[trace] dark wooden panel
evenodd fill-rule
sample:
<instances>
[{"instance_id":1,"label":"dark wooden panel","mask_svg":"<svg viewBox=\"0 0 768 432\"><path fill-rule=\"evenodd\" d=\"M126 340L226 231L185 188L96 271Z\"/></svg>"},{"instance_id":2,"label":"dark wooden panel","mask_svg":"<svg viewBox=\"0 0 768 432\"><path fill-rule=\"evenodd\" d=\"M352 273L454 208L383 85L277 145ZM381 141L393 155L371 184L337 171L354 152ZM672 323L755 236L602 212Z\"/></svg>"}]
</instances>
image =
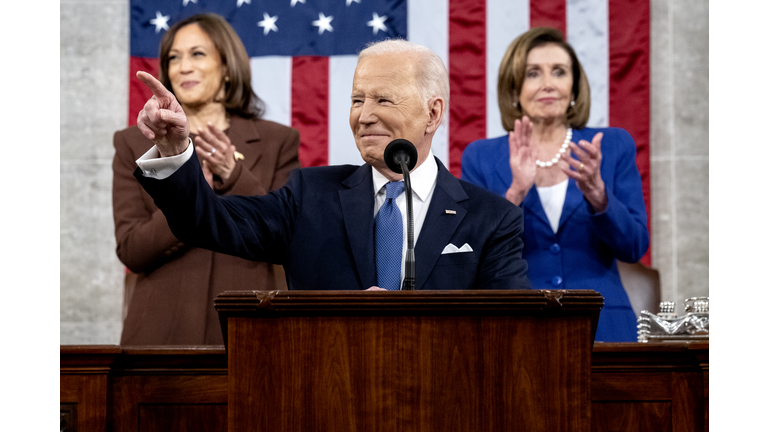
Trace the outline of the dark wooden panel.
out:
<instances>
[{"instance_id":1,"label":"dark wooden panel","mask_svg":"<svg viewBox=\"0 0 768 432\"><path fill-rule=\"evenodd\" d=\"M60 403L60 432L77 432L77 403Z\"/></svg>"},{"instance_id":2,"label":"dark wooden panel","mask_svg":"<svg viewBox=\"0 0 768 432\"><path fill-rule=\"evenodd\" d=\"M217 412L226 412L227 386L226 353L222 346L131 347L103 346L62 346L60 366L60 402L76 404L79 431L139 431L139 413L141 404L186 404L193 409L184 406L172 423L184 423L187 414L197 417L200 410L204 413L211 407ZM211 430L221 430L222 417L200 415L201 420L193 423Z\"/></svg>"},{"instance_id":3,"label":"dark wooden panel","mask_svg":"<svg viewBox=\"0 0 768 432\"><path fill-rule=\"evenodd\" d=\"M227 404L142 404L139 408L139 432L227 432Z\"/></svg>"},{"instance_id":4,"label":"dark wooden panel","mask_svg":"<svg viewBox=\"0 0 768 432\"><path fill-rule=\"evenodd\" d=\"M705 410L705 404L702 373L691 372L671 373L672 385L672 406L675 432L694 432L703 431L705 428L704 422L706 417Z\"/></svg>"},{"instance_id":5,"label":"dark wooden panel","mask_svg":"<svg viewBox=\"0 0 768 432\"><path fill-rule=\"evenodd\" d=\"M97 431L102 432L107 428L107 408L110 389L109 385L108 374L115 359L122 351L119 347L111 345L75 346L62 345L60 349L60 402L75 404L77 409L76 427L78 431L83 432Z\"/></svg>"},{"instance_id":6,"label":"dark wooden panel","mask_svg":"<svg viewBox=\"0 0 768 432\"><path fill-rule=\"evenodd\" d=\"M451 291L229 291L219 294L214 301L214 305L220 316L225 344L228 340L227 318L244 317L256 318L314 316L464 316L580 316L589 317L591 324L591 335L593 341L603 299L600 294L590 290L455 290Z\"/></svg>"},{"instance_id":7,"label":"dark wooden panel","mask_svg":"<svg viewBox=\"0 0 768 432\"><path fill-rule=\"evenodd\" d=\"M532 312L542 312L596 315L604 303L600 294L590 290L452 290L448 291L227 291L218 295L214 301L215 308L221 314L229 316L357 316L370 312L383 316L404 315L440 315L495 314L508 315L517 313L528 315Z\"/></svg>"},{"instance_id":8,"label":"dark wooden panel","mask_svg":"<svg viewBox=\"0 0 768 432\"><path fill-rule=\"evenodd\" d=\"M205 370L209 373L226 374L227 363L226 358L226 352L223 345L212 345L208 346L123 346L121 354L115 360L113 369L131 374L172 373L180 374L187 373L193 373L197 370Z\"/></svg>"},{"instance_id":9,"label":"dark wooden panel","mask_svg":"<svg viewBox=\"0 0 768 432\"><path fill-rule=\"evenodd\" d=\"M704 395L705 425L704 423L705 428L705 432L709 432L709 390L708 369L703 372L703 389Z\"/></svg>"},{"instance_id":10,"label":"dark wooden panel","mask_svg":"<svg viewBox=\"0 0 768 432\"><path fill-rule=\"evenodd\" d=\"M706 384L708 377L708 342L666 342L662 343L647 343L595 344L592 356L592 380L593 430L621 430L625 427L636 428L638 424L648 424L646 430L667 430L677 432L695 432L708 430L708 392ZM650 407L654 404L664 404L670 420L665 428L655 423L660 417ZM640 416L643 420L639 422L635 419Z\"/></svg>"},{"instance_id":11,"label":"dark wooden panel","mask_svg":"<svg viewBox=\"0 0 768 432\"><path fill-rule=\"evenodd\" d=\"M635 372L640 371L665 371L680 370L700 371L708 369L708 360L709 346L708 342L676 342L642 343L631 342L627 343L610 343L596 342L593 347L592 358L592 366L595 371L617 371L626 370Z\"/></svg>"},{"instance_id":12,"label":"dark wooden panel","mask_svg":"<svg viewBox=\"0 0 768 432\"><path fill-rule=\"evenodd\" d=\"M540 385L567 389L571 398L578 398L580 384L563 372L563 364L546 357L555 346L572 353L581 347L572 334L533 320L507 328L499 321L513 317L493 316L484 317L402 316L392 323L383 317L358 317L353 327L346 327L340 317L294 317L290 324L270 325L282 319L267 318L259 331L273 336L257 336L266 352L242 362L258 371L256 387L270 390L259 399L268 418L253 419L256 426L293 423L306 430L427 430L425 424L435 424L444 430L575 430L579 426L558 428L572 401L537 390ZM144 424L170 430L177 424L198 426L204 430L220 430L222 410L226 410L228 386L243 385L227 379L227 354L222 347L61 347L60 400L63 406L77 406L78 431L137 431ZM592 378L587 395L593 402L591 421L593 430L649 430L708 431L708 347L707 343L621 344L595 343L592 355ZM312 421L292 416L281 407L290 402L307 407L327 402L330 407ZM548 415L543 425L504 416L510 406ZM295 392L287 397L268 389L284 382L293 383ZM504 400L500 408L491 408L486 416L477 413L495 399ZM298 332L285 347L279 345L281 332ZM396 391L384 381L402 379L408 386ZM376 416L379 425L358 421L357 414ZM539 331L547 335L530 344L525 337ZM399 354L383 354L390 346L399 347ZM389 415L375 414L381 405L387 407ZM297 377L307 373L313 380L308 384ZM291 365L308 360L313 362L298 369ZM377 371L368 375L355 375L370 369ZM534 377L545 370L550 378ZM321 327L312 322L308 319L323 320ZM469 357L481 358L483 362L470 362ZM391 324L404 326L402 330L393 330ZM589 362L577 367L589 371ZM478 390L482 397L469 396ZM563 319L550 316L543 321ZM251 328L249 336L259 335ZM301 391L308 385L311 393ZM285 351L295 353L284 358Z\"/></svg>"},{"instance_id":13,"label":"dark wooden panel","mask_svg":"<svg viewBox=\"0 0 768 432\"><path fill-rule=\"evenodd\" d=\"M671 402L592 402L592 432L672 432Z\"/></svg>"},{"instance_id":14,"label":"dark wooden panel","mask_svg":"<svg viewBox=\"0 0 768 432\"><path fill-rule=\"evenodd\" d=\"M671 392L671 374L662 372L606 372L593 370L592 379L592 401L646 401L671 400L673 396Z\"/></svg>"},{"instance_id":15,"label":"dark wooden panel","mask_svg":"<svg viewBox=\"0 0 768 432\"><path fill-rule=\"evenodd\" d=\"M77 404L77 430L81 432L100 431L105 431L107 423L108 381L106 373L73 374L69 372L60 374L60 403Z\"/></svg>"},{"instance_id":16,"label":"dark wooden panel","mask_svg":"<svg viewBox=\"0 0 768 432\"><path fill-rule=\"evenodd\" d=\"M589 355L564 357L563 353L590 352L590 317L570 318L566 326L563 318L491 317L396 316L392 317L338 317L230 318L230 431L294 431L307 430L352 431L477 431L510 430L540 431L589 429Z\"/></svg>"},{"instance_id":17,"label":"dark wooden panel","mask_svg":"<svg viewBox=\"0 0 768 432\"><path fill-rule=\"evenodd\" d=\"M227 400L227 375L189 374L163 374L155 372L155 374L142 374L118 376L113 377L113 392L112 417L111 422L115 432L132 432L136 431L141 419L140 413L141 407L150 404L156 404L214 406L226 406ZM216 417L201 420L200 427L209 428L217 428L219 418ZM190 414L197 415L197 411L193 409L189 411L179 410L179 415ZM181 422L181 416L175 419Z\"/></svg>"}]
</instances>

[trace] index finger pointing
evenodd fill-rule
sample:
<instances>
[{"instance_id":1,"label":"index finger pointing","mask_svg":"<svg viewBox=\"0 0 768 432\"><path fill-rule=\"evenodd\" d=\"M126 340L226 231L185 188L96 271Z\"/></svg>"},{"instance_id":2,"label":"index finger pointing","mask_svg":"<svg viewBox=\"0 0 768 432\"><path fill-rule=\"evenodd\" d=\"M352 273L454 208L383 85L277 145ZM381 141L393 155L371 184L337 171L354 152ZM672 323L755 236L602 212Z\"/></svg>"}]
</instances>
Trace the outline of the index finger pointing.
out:
<instances>
[{"instance_id":1,"label":"index finger pointing","mask_svg":"<svg viewBox=\"0 0 768 432\"><path fill-rule=\"evenodd\" d=\"M138 71L136 75L138 79L144 83L151 90L153 94L159 98L161 97L166 98L172 95L163 85L163 84L150 74L146 72L142 71Z\"/></svg>"}]
</instances>

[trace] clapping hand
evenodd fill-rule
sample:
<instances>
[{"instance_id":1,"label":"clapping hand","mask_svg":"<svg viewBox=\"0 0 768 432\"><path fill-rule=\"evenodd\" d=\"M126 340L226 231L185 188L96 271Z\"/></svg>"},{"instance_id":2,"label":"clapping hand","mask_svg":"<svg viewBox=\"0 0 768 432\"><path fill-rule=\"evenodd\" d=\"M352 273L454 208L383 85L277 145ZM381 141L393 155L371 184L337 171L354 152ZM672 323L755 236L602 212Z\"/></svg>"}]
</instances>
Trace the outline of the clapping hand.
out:
<instances>
[{"instance_id":1,"label":"clapping hand","mask_svg":"<svg viewBox=\"0 0 768 432\"><path fill-rule=\"evenodd\" d=\"M536 174L536 167L535 158L530 144L532 135L533 127L528 117L526 115L521 119L515 120L514 129L509 132L510 167L512 172L513 181L506 193L506 198L515 204L520 205L530 189L534 185Z\"/></svg>"},{"instance_id":2,"label":"clapping hand","mask_svg":"<svg viewBox=\"0 0 768 432\"><path fill-rule=\"evenodd\" d=\"M162 157L166 157L181 154L186 150L188 145L189 127L186 116L174 95L163 86L157 79L145 72L139 70L136 77L148 86L153 94L139 114L137 120L137 125L141 132L156 145Z\"/></svg>"},{"instance_id":3,"label":"clapping hand","mask_svg":"<svg viewBox=\"0 0 768 432\"><path fill-rule=\"evenodd\" d=\"M606 210L608 204L605 189L605 185L602 179L600 170L602 157L601 148L602 132L595 134L591 143L585 140L581 140L577 146L575 143L570 143L571 154L564 154L562 159L567 162L569 166L562 169L568 176L576 181L577 185L596 212L600 213ZM574 155L579 159L573 158Z\"/></svg>"},{"instance_id":4,"label":"clapping hand","mask_svg":"<svg viewBox=\"0 0 768 432\"><path fill-rule=\"evenodd\" d=\"M206 168L214 175L218 176L223 182L229 178L235 167L235 153L236 149L226 134L215 126L210 123L205 127L199 130L195 140L194 139L197 152L202 158L204 168Z\"/></svg>"}]
</instances>

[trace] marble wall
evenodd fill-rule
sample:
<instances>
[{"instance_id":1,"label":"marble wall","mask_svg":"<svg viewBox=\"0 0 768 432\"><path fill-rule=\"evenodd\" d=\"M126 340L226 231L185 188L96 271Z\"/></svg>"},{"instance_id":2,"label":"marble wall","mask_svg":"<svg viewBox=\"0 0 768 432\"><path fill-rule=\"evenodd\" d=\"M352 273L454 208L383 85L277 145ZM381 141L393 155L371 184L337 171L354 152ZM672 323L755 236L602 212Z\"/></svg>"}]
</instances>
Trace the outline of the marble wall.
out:
<instances>
[{"instance_id":1,"label":"marble wall","mask_svg":"<svg viewBox=\"0 0 768 432\"><path fill-rule=\"evenodd\" d=\"M60 4L60 344L118 344L120 335L123 281L123 267L116 256L111 200L112 175L111 164L113 155L112 136L114 132L127 126L129 47L129 0L104 0L97 2L85 0L62 0Z\"/></svg>"},{"instance_id":2,"label":"marble wall","mask_svg":"<svg viewBox=\"0 0 768 432\"><path fill-rule=\"evenodd\" d=\"M111 206L111 187L112 133L127 126L127 80L129 53L129 0L61 0L60 7L60 303L60 344L117 344L121 329L123 267L116 257ZM652 119L651 130L653 265L661 271L663 299L681 302L687 297L709 295L709 150L708 146L709 112L709 40L708 3L695 0L651 0L651 41Z\"/></svg>"},{"instance_id":3,"label":"marble wall","mask_svg":"<svg viewBox=\"0 0 768 432\"><path fill-rule=\"evenodd\" d=\"M662 299L677 301L677 314L683 313L683 302L686 298L709 295L709 12L708 3L695 0L651 0L651 113L652 255L653 267L658 268L661 275Z\"/></svg>"}]
</instances>

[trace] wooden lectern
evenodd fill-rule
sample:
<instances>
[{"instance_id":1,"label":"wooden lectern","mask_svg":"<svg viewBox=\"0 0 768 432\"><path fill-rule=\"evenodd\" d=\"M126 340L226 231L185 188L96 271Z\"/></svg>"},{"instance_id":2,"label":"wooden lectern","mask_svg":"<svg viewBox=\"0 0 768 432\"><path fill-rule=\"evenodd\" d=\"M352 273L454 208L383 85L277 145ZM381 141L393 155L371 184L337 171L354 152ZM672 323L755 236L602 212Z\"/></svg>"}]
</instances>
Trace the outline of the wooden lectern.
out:
<instances>
[{"instance_id":1,"label":"wooden lectern","mask_svg":"<svg viewBox=\"0 0 768 432\"><path fill-rule=\"evenodd\" d=\"M214 303L221 319L228 356L228 431L282 431L422 431L590 431L590 355L603 298L594 291L479 290L475 291L249 291L220 293Z\"/></svg>"}]
</instances>

